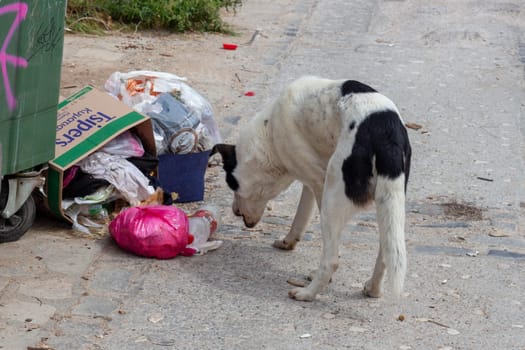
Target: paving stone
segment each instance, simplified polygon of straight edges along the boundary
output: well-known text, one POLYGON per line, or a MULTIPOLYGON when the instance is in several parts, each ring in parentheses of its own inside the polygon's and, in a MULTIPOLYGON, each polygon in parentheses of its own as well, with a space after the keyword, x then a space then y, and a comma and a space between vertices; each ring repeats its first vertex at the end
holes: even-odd
POLYGON ((57 278, 53 278, 48 280, 33 280, 25 283, 20 287, 19 292, 25 295, 30 296, 36 297, 42 299, 64 299, 72 297, 72 284, 62 279, 57 278))
POLYGON ((25 322, 30 319, 32 323, 39 324, 43 324, 47 322, 54 315, 56 308, 50 305, 37 303, 33 303, 16 300, 7 303, 0 307, 0 315, 5 318, 21 322, 25 322))
POLYGON ((517 252, 515 252, 504 250, 502 250, 492 249, 488 251, 488 255, 491 256, 506 258, 525 259, 525 254, 517 252))
POLYGON ((72 275, 81 276, 87 268, 101 248, 92 248, 88 249, 84 246, 69 244, 65 242, 53 243, 44 244, 35 248, 35 253, 42 257, 42 261, 50 271, 72 275))
POLYGON ((1 293, 7 285, 9 283, 9 279, 4 277, 0 277, 0 295, 1 293))
POLYGON ((415 252, 419 253, 436 255, 440 255, 442 254, 447 255, 464 256, 472 250, 469 249, 452 247, 444 246, 433 246, 423 245, 419 245, 414 248, 415 252))
POLYGON ((439 223, 427 224, 417 225, 421 227, 434 228, 467 228, 471 226, 471 225, 465 222, 446 222, 444 223, 439 223))
MULTIPOLYGON (((22 277, 37 276, 47 272, 43 264, 27 259, 28 258, 22 259, 18 257, 15 259, 11 259, 1 256, 0 263, 0 275, 7 277, 22 277)), ((2 251, 0 254, 4 253, 2 251)))
POLYGON ((131 272, 125 270, 119 269, 98 270, 92 278, 90 282, 90 288, 94 289, 103 290, 108 290, 118 292, 124 292, 130 289, 130 284, 131 272))
POLYGON ((33 346, 38 343, 40 339, 46 335, 45 331, 40 329, 33 329, 29 332, 25 325, 13 324, 2 325, 0 320, 0 350, 10 350, 27 349, 31 346, 33 346))
POLYGON ((284 218, 280 217, 272 216, 267 216, 269 217, 264 217, 261 221, 267 224, 278 225, 280 225, 290 227, 292 222, 293 217, 284 218))
POLYGON ((109 316, 113 311, 117 309, 119 304, 115 301, 109 299, 96 296, 88 296, 83 298, 81 303, 75 307, 72 312, 73 315, 88 316, 109 316))
POLYGON ((302 239, 302 240, 306 242, 308 241, 312 241, 314 237, 315 236, 311 233, 306 232, 303 236, 302 239))
POLYGON ((59 336, 55 337, 49 339, 48 343, 52 348, 57 349, 101 349, 93 345, 93 340, 98 340, 105 335, 104 327, 104 320, 92 319, 86 321, 84 317, 70 317, 59 322, 57 326, 59 336))
POLYGON ((512 233, 517 232, 518 226, 516 222, 493 221, 492 221, 491 222, 491 226, 497 229, 507 232, 512 233))

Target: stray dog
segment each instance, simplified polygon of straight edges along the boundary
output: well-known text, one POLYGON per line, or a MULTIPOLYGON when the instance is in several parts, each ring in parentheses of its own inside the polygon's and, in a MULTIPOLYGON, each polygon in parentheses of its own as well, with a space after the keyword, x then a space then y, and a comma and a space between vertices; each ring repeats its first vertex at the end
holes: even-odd
POLYGON ((410 170, 411 148, 405 126, 394 103, 369 86, 354 80, 331 80, 314 77, 303 77, 290 84, 276 100, 259 113, 242 128, 236 145, 217 144, 212 151, 221 153, 227 184, 234 191, 233 212, 238 216, 242 216, 246 227, 253 227, 259 222, 269 200, 275 197, 297 180, 303 184, 299 205, 289 233, 282 239, 275 241, 273 246, 290 251, 301 238, 308 224, 315 202, 319 209, 323 245, 319 269, 314 273, 312 281, 307 287, 291 289, 289 296, 297 300, 310 301, 328 284, 339 263, 339 247, 342 228, 351 217, 375 200, 379 233, 379 251, 371 279, 364 284, 364 295, 372 297, 381 297, 385 271, 394 293, 398 296, 402 291, 406 269, 406 250, 404 233, 405 213, 405 193, 410 170))

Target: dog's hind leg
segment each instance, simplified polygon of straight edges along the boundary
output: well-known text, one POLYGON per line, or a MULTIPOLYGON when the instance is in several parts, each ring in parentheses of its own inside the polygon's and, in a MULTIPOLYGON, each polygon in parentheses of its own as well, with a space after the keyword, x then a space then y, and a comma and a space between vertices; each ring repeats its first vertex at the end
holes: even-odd
POLYGON ((292 250, 301 239, 309 223, 315 203, 315 196, 311 189, 304 185, 303 186, 302 193, 294 219, 289 232, 284 238, 274 241, 273 246, 280 249, 287 250, 292 250))
POLYGON ((378 176, 375 193, 375 197, 377 212, 377 218, 380 237, 379 251, 373 273, 371 279, 366 282, 363 291, 366 296, 375 297, 381 297, 385 270, 388 274, 389 284, 395 295, 399 295, 403 289, 403 285, 406 269, 406 251, 404 230, 405 214, 405 194, 404 190, 405 182, 405 178, 403 174, 393 180, 382 176, 378 176))

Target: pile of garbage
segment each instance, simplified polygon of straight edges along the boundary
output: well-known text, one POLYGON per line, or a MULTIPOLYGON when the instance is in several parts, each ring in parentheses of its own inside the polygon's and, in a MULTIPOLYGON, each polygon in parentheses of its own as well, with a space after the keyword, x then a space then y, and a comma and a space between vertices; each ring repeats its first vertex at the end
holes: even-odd
MULTIPOLYGON (((126 131, 95 152, 80 161, 65 172, 62 187, 62 207, 64 211, 72 220, 74 229, 87 234, 96 233, 103 233, 110 219, 109 214, 118 210, 118 207, 134 206, 146 203, 155 197, 157 202, 156 194, 162 194, 162 189, 158 187, 157 182, 152 175, 158 164, 158 159, 153 155, 146 153, 139 138, 130 131, 126 131)), ((161 196, 160 204, 171 204, 168 197, 161 196)))
MULTIPOLYGON (((89 235, 104 235, 110 233, 120 247, 130 252, 149 257, 170 258, 178 254, 189 255, 214 249, 220 245, 220 241, 207 242, 218 226, 217 209, 200 209, 191 216, 173 205, 173 198, 163 188, 158 178, 159 156, 168 154, 179 155, 198 153, 205 154, 221 139, 211 106, 205 98, 183 81, 187 80, 170 73, 143 71, 126 73, 114 72, 104 85, 108 93, 134 110, 150 117, 151 124, 147 129, 146 136, 135 127, 116 134, 111 140, 95 151, 64 167, 61 188, 62 196, 60 206, 63 212, 73 223, 73 229, 89 235)), ((109 121, 114 118, 93 108, 75 109, 64 110, 64 118, 81 128, 92 124, 102 116, 109 121), (86 117, 81 116, 84 110, 94 113, 86 117)), ((103 94, 98 97, 100 101, 107 97, 106 106, 114 100, 103 94)))
POLYGON ((201 152, 211 149, 215 143, 221 143, 221 137, 215 120, 213 116, 213 110, 209 102, 200 94, 186 83, 186 78, 169 73, 149 71, 133 71, 128 73, 114 72, 105 84, 105 88, 109 93, 136 110, 150 117, 153 122, 155 141, 158 155, 169 153, 176 154, 184 154, 201 152))

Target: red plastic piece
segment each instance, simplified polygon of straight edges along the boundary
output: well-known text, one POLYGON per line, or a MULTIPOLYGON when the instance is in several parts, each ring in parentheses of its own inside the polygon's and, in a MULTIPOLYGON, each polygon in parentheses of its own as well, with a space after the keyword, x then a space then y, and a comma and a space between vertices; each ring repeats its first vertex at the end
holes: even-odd
POLYGON ((223 48, 227 50, 236 50, 238 46, 236 44, 224 43, 223 44, 223 48))

